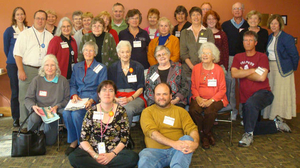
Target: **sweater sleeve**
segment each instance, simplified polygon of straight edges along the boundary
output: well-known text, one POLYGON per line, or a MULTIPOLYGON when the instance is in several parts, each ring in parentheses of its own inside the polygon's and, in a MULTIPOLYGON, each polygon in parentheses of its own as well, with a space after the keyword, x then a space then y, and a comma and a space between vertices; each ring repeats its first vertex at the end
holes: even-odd
POLYGON ((61 76, 60 77, 63 82, 64 94, 64 96, 63 101, 57 104, 58 108, 64 108, 67 104, 70 98, 70 88, 69 83, 66 79, 62 79, 65 77, 61 76))
POLYGON ((172 60, 174 62, 178 62, 180 57, 180 45, 179 40, 178 38, 174 36, 172 39, 172 44, 170 45, 172 45, 170 49, 171 53, 170 60, 172 60))
POLYGON ((53 37, 49 43, 47 51, 47 54, 52 54, 56 56, 57 56, 58 50, 58 46, 59 44, 57 38, 54 37, 54 39, 53 37))
POLYGON ((207 41, 210 42, 215 43, 213 32, 209 29, 206 29, 206 31, 208 32, 208 36, 207 39, 208 37, 207 41))
POLYGON ((155 44, 157 43, 158 39, 158 37, 156 38, 150 41, 152 42, 149 43, 147 57, 148 57, 148 61, 150 65, 151 66, 152 66, 158 63, 154 55, 155 47, 156 47, 155 44))
POLYGON ((118 57, 116 49, 116 43, 114 38, 110 33, 108 37, 109 45, 109 49, 108 53, 109 51, 109 55, 110 61, 109 59, 110 64, 108 65, 110 65, 118 60, 118 57))
POLYGON ((292 61, 293 70, 296 71, 298 66, 299 58, 299 54, 297 48, 296 48, 294 39, 291 35, 287 35, 286 39, 284 40, 285 42, 283 43, 284 47, 285 48, 288 55, 292 61))
POLYGON ((4 52, 6 56, 7 58, 8 56, 10 45, 10 41, 12 37, 13 34, 9 26, 9 28, 6 29, 3 35, 4 52))
POLYGON ((140 122, 142 130, 143 130, 144 135, 150 138, 151 138, 151 136, 152 132, 157 131, 159 130, 157 126, 157 125, 154 120, 153 115, 151 115, 151 111, 149 109, 151 108, 146 108, 141 114, 141 118, 140 122))
POLYGON ((194 67, 192 71, 191 82, 192 82, 191 86, 191 90, 192 96, 194 99, 199 96, 199 94, 197 90, 197 83, 196 85, 197 79, 197 72, 200 73, 201 73, 199 70, 198 66, 197 65, 195 66, 194 67))
POLYGON ((181 72, 180 76, 181 80, 180 79, 179 89, 175 96, 180 98, 181 101, 188 96, 189 92, 189 85, 187 79, 187 78, 183 69, 182 70, 182 66, 180 66, 180 70, 181 72))
POLYGON ((223 63, 223 64, 226 70, 228 71, 229 58, 229 54, 228 41, 227 37, 225 33, 226 32, 222 32, 222 47, 223 45, 222 49, 223 63))
POLYGON ((147 100, 147 105, 149 106, 153 104, 154 103, 154 99, 153 90, 154 84, 150 78, 152 73, 151 73, 152 71, 150 70, 154 67, 149 67, 149 68, 147 72, 145 84, 145 96, 147 100))
POLYGON ((84 35, 80 41, 78 55, 78 62, 80 62, 84 61, 84 58, 82 50, 83 49, 83 45, 84 45, 86 41, 85 42, 86 35, 84 35))
MULTIPOLYGON (((217 82, 218 92, 211 98, 215 100, 215 101, 219 101, 223 99, 226 93, 226 85, 225 76, 223 71, 221 67, 219 65, 217 69, 218 78, 217 82)), ((217 66, 216 63, 215 66, 217 66)))
POLYGON ((180 58, 182 61, 183 62, 188 58, 190 58, 189 53, 189 51, 187 45, 188 42, 187 37, 187 31, 186 29, 181 32, 180 41, 180 58))
POLYGON ((238 34, 238 37, 235 48, 236 48, 236 54, 240 53, 245 52, 245 50, 243 44, 243 35, 245 31, 244 29, 243 31, 238 34))
POLYGON ((181 114, 182 127, 184 132, 184 135, 190 135, 191 132, 194 131, 194 130, 198 132, 198 128, 197 127, 193 121, 191 117, 188 113, 188 112, 184 110, 185 111, 181 111, 180 115, 181 114))

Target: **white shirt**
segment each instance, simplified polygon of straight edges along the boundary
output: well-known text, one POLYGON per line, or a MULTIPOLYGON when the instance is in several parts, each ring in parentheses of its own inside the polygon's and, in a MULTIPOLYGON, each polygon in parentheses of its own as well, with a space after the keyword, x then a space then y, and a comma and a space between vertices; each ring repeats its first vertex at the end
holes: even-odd
POLYGON ((79 48, 83 35, 82 33, 83 29, 78 30, 75 34, 74 37, 74 38, 76 42, 77 46, 77 50, 79 51, 79 48))
POLYGON ((269 60, 276 60, 275 51, 275 44, 276 40, 277 40, 275 36, 271 37, 273 38, 270 44, 267 49, 268 53, 269 53, 268 56, 269 60))
POLYGON ((32 27, 28 29, 21 32, 18 37, 16 41, 13 53, 14 57, 17 55, 18 56, 22 57, 22 60, 23 64, 33 66, 41 66, 41 62, 42 60, 46 55, 48 46, 50 41, 53 37, 53 35, 49 32, 45 30, 42 32, 37 31, 34 27, 33 25, 32 27), (43 44, 44 42, 45 47, 43 48, 39 45, 43 44))

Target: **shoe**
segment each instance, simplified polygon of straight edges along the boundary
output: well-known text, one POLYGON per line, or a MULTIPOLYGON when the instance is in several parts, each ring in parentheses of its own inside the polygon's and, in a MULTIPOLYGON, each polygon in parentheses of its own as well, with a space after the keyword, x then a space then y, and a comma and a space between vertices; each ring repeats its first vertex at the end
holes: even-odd
POLYGON ((237 115, 238 114, 232 114, 231 116, 231 120, 234 121, 236 121, 237 115))
POLYGON ((205 149, 209 149, 210 147, 209 139, 207 137, 203 137, 202 142, 202 148, 205 149))
POLYGON ((14 119, 13 123, 13 127, 20 127, 19 120, 20 119, 14 119))
POLYGON ((242 121, 239 123, 243 126, 244 126, 244 122, 242 121))
POLYGON ((77 147, 74 148, 69 146, 66 150, 65 153, 66 156, 70 156, 68 155, 73 152, 77 147))
POLYGON ((207 137, 209 141, 210 145, 214 146, 215 144, 215 140, 212 133, 208 133, 210 134, 207 134, 207 137))
POLYGON ((251 143, 253 143, 253 135, 249 133, 244 133, 242 138, 239 142, 238 146, 241 147, 246 147, 250 146, 251 143))
POLYGON ((292 132, 290 128, 281 117, 277 115, 274 120, 277 128, 279 130, 277 131, 282 131, 291 133, 292 132))

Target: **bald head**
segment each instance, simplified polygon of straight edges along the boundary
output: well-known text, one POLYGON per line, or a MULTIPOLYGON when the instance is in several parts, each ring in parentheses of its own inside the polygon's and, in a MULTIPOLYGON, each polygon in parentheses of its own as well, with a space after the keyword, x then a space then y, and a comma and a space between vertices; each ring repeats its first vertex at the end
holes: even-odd
POLYGON ((234 5, 233 3, 232 9, 232 13, 234 18, 242 18, 244 10, 244 5, 242 3, 238 2, 237 1, 234 5))

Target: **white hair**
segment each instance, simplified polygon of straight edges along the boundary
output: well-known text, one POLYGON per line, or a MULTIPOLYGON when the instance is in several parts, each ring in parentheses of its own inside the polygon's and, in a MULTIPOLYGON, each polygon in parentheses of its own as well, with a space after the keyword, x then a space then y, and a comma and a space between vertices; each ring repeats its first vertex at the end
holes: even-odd
POLYGON ((43 78, 45 75, 44 67, 45 63, 49 60, 51 60, 55 63, 56 69, 56 76, 59 76, 61 73, 61 71, 58 65, 58 62, 56 56, 52 54, 49 54, 47 55, 43 58, 41 67, 39 68, 38 75, 42 76, 43 78))

